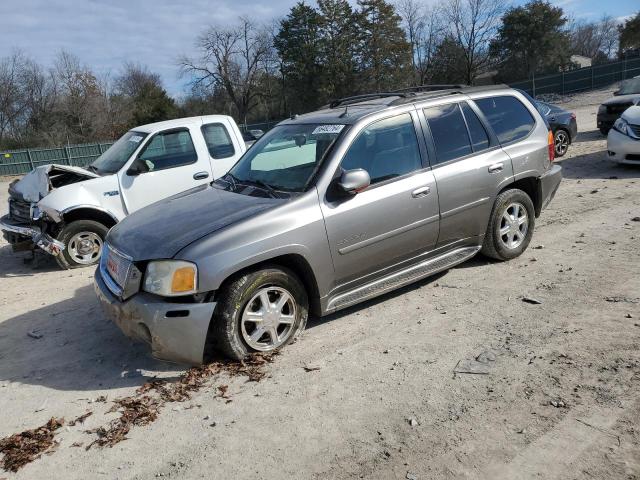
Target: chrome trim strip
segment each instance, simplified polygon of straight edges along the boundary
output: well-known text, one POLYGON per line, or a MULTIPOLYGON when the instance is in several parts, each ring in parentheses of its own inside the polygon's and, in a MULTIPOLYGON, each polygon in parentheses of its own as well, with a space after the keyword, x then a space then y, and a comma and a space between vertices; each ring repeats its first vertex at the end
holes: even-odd
POLYGON ((486 197, 450 210, 441 214, 441 218, 443 219, 456 214, 464 210, 472 208, 480 205, 490 200, 490 197, 486 197))
POLYGON ((420 227, 434 222, 439 219, 439 215, 434 215, 434 216, 414 222, 408 225, 395 229, 348 246, 342 248, 337 251, 341 254, 344 255, 356 250, 373 244, 387 239, 401 234, 420 227))

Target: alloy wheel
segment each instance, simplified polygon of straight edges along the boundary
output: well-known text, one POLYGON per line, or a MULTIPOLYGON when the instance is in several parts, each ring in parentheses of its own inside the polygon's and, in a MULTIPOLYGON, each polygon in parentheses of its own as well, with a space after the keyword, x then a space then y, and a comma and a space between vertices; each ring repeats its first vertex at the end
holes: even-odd
POLYGON ((526 208, 520 202, 513 202, 507 206, 502 215, 499 232, 501 242, 507 249, 514 249, 519 247, 523 242, 527 234, 529 222, 528 214, 526 208))
POLYGON ((292 295, 286 290, 280 287, 268 286, 260 289, 250 300, 244 308, 241 319, 241 333, 244 340, 250 348, 260 351, 268 351, 273 350, 286 342, 293 333, 297 309, 296 303, 292 295))

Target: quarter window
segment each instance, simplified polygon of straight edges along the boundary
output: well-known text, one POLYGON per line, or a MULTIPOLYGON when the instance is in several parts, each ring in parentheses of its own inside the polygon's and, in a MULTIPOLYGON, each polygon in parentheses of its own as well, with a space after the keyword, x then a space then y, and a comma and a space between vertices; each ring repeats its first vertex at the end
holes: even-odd
POLYGON ((457 103, 429 107, 424 110, 435 145, 436 153, 437 163, 442 163, 471 154, 472 149, 466 125, 460 109, 457 103))
POLYGON ((393 117, 377 121, 364 128, 358 135, 343 158, 341 167, 346 170, 362 168, 370 174, 372 184, 403 175, 422 168, 418 142, 413 121, 410 114, 403 114, 393 117))
POLYGON ((489 139, 486 130, 471 107, 466 102, 462 102, 461 106, 468 128, 474 153, 489 148, 489 139))
POLYGON ((535 120, 527 108, 516 98, 512 96, 500 96, 474 100, 486 118, 496 134, 501 144, 509 143, 525 137, 531 132, 535 125, 535 120))
POLYGON ((235 150, 227 129, 222 123, 213 123, 211 124, 203 125, 201 128, 207 147, 212 158, 217 159, 222 159, 230 157, 235 154, 235 150))
POLYGON ((197 156, 189 131, 185 129, 162 132, 153 137, 150 141, 144 148, 139 158, 147 164, 149 171, 154 171, 167 169, 195 163, 197 160, 197 156))

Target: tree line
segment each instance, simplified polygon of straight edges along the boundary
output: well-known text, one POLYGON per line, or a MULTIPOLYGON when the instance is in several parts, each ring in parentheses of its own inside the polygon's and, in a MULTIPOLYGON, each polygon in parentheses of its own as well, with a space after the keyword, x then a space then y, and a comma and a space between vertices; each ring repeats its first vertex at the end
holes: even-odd
POLYGON ((69 52, 60 52, 53 66, 45 69, 20 51, 0 60, 0 149, 55 145, 113 139, 135 125, 184 116, 217 113, 230 114, 242 123, 268 121, 312 110, 336 98, 375 91, 390 91, 423 84, 474 84, 484 74, 499 82, 510 82, 577 67, 571 60, 572 55, 587 56, 596 64, 617 58, 640 55, 640 12, 620 24, 608 15, 591 23, 569 18, 561 8, 542 0, 533 0, 523 5, 506 9, 502 0, 445 0, 428 5, 422 0, 358 0, 354 8, 347 0, 317 0, 317 4, 298 3, 282 18, 263 25, 243 16, 233 25, 212 25, 197 37, 194 51, 176 60, 177 66, 191 88, 179 101, 168 96, 160 77, 141 64, 125 63, 115 78, 101 78, 69 52))

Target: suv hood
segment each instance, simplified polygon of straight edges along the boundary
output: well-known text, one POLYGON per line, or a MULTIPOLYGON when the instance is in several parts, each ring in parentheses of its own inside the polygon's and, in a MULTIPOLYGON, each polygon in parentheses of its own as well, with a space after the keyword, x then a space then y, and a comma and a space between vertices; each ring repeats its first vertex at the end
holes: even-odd
POLYGON ((111 229, 106 239, 108 243, 121 252, 132 257, 134 261, 172 258, 182 249, 200 238, 233 224, 247 219, 284 203, 288 199, 268 198, 261 198, 231 192, 208 186, 201 186, 157 202, 131 214, 111 229))
POLYGON ((39 201, 53 189, 81 181, 98 177, 99 175, 79 167, 69 166, 54 164, 38 166, 21 179, 15 181, 10 184, 9 191, 10 196, 22 201, 35 203, 39 201))

